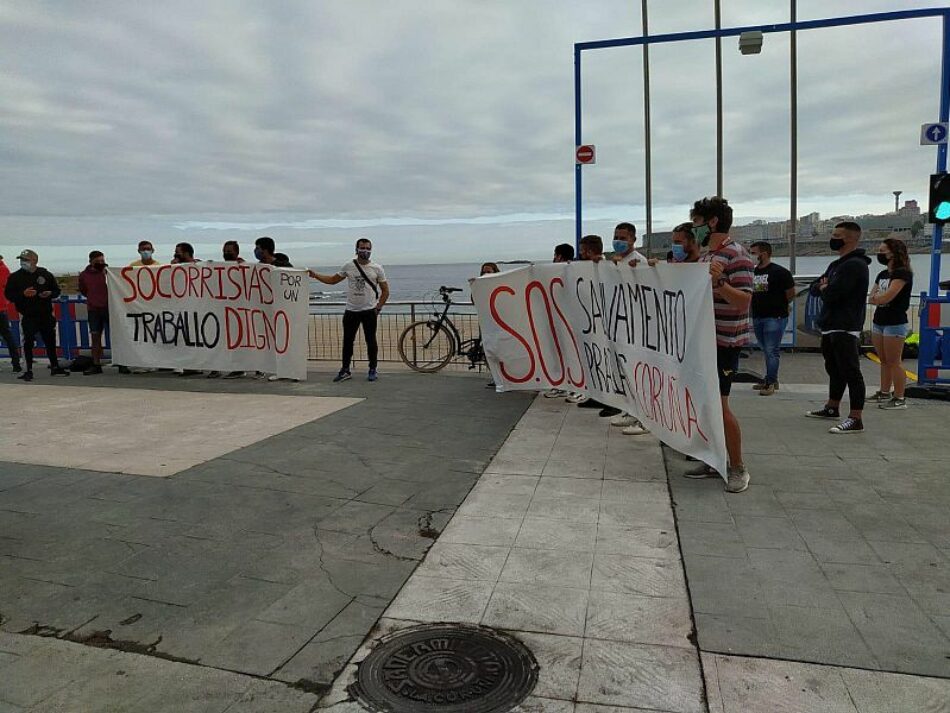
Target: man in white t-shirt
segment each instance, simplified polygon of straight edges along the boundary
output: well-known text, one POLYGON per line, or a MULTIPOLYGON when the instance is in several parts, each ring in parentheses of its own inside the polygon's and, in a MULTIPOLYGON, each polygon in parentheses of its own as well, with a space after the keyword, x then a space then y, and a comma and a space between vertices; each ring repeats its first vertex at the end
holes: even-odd
POLYGON ((342 267, 335 275, 322 275, 309 270, 310 277, 324 283, 332 285, 348 280, 346 306, 343 318, 343 341, 342 368, 332 381, 341 382, 351 378, 350 366, 356 334, 361 325, 366 342, 369 364, 368 381, 376 381, 378 377, 377 368, 378 348, 376 338, 377 318, 389 297, 390 291, 383 267, 370 260, 373 245, 369 239, 362 238, 356 241, 356 258, 342 267))

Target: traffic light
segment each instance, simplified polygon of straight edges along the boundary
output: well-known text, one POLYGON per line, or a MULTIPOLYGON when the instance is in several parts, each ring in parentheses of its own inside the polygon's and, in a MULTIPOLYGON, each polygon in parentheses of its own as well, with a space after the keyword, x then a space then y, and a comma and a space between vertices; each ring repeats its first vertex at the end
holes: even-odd
POLYGON ((929 211, 928 219, 930 223, 938 225, 944 225, 950 223, 950 176, 946 173, 931 175, 930 180, 929 211))

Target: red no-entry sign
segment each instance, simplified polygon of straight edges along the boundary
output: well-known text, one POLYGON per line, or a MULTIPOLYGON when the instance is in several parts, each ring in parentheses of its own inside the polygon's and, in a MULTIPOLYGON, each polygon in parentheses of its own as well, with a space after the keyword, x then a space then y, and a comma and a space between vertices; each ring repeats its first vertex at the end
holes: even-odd
POLYGON ((575 157, 576 155, 576 163, 581 164, 592 164, 596 163, 596 150, 594 145, 581 145, 576 148, 575 157))

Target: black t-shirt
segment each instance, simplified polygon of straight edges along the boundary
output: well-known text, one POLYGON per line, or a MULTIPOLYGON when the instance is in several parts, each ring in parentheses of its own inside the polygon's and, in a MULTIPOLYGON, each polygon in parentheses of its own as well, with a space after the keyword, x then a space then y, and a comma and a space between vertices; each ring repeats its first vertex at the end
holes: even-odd
POLYGON ((913 285, 913 274, 909 269, 899 268, 891 272, 885 269, 878 274, 875 280, 879 294, 886 292, 892 279, 900 279, 905 281, 904 286, 897 295, 889 304, 877 306, 873 317, 874 324, 885 326, 906 324, 908 320, 907 316, 913 285))
POLYGON ((785 318, 789 316, 788 300, 786 296, 786 291, 794 287, 794 277, 788 269, 771 262, 767 267, 755 267, 753 275, 753 289, 751 309, 753 318, 785 318))

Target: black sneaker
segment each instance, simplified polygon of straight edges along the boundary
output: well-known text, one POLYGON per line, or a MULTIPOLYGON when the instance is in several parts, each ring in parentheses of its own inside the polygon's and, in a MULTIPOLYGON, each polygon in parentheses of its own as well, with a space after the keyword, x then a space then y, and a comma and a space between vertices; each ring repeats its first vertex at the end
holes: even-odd
POLYGON ((864 429, 862 420, 856 418, 848 417, 837 425, 828 430, 830 434, 843 434, 862 433, 864 429))
POLYGON ((836 419, 840 418, 840 411, 836 408, 832 408, 826 405, 820 409, 807 412, 806 417, 829 419, 836 419))
POLYGON ((132 373, 129 367, 120 365, 119 367, 118 365, 118 370, 119 374, 127 375, 132 373))
POLYGON ((603 404, 591 399, 577 404, 579 408, 586 409, 593 409, 595 408, 600 409, 604 408, 603 404))
POLYGON ((349 370, 345 370, 341 369, 339 373, 333 378, 333 382, 337 383, 348 380, 352 378, 351 372, 349 370))
POLYGON ((612 407, 603 407, 599 413, 599 416, 604 418, 611 417, 621 414, 623 410, 612 407))
POLYGON ((66 377, 70 376, 70 372, 62 367, 58 367, 51 369, 51 376, 66 376, 66 377))
POLYGON ((18 362, 14 362, 12 366, 12 372, 15 373, 21 373, 22 369, 20 363, 18 362))
POLYGON ((20 380, 27 382, 33 381, 33 373, 31 370, 27 370, 17 377, 20 380))
POLYGON ((83 375, 96 375, 104 373, 101 365, 93 365, 83 371, 83 375))

